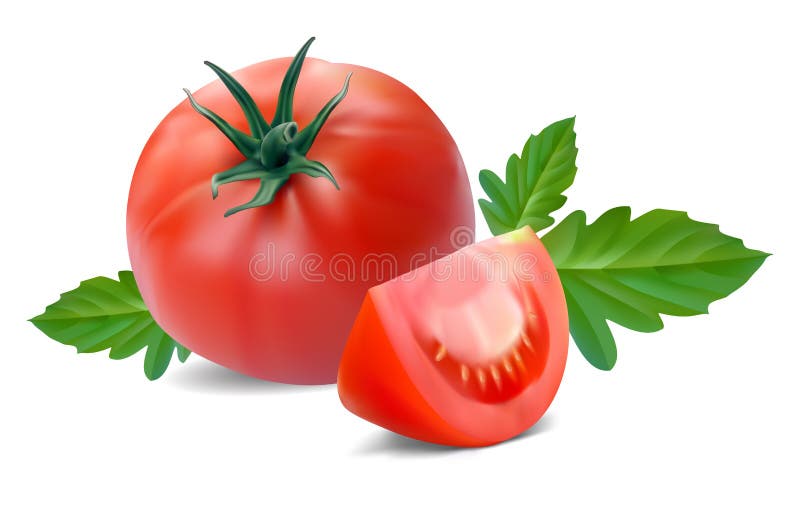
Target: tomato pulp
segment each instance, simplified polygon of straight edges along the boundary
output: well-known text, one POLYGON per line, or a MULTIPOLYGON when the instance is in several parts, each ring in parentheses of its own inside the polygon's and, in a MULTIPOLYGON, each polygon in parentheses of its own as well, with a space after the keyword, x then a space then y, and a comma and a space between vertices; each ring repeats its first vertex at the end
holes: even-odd
POLYGON ((564 293, 552 261, 534 232, 526 227, 465 248, 439 260, 369 290, 350 335, 339 369, 338 385, 341 401, 349 410, 366 419, 405 436, 441 444, 461 446, 484 446, 508 439, 531 427, 543 414, 555 396, 565 368, 568 344, 568 319, 564 293))
POLYGON ((346 337, 368 288, 458 248, 450 239, 454 231, 474 229, 474 211, 469 184, 458 149, 442 122, 417 94, 399 81, 369 68, 304 58, 310 40, 298 56, 261 62, 232 74, 264 115, 275 113, 276 120, 259 128, 240 107, 224 81, 215 81, 193 94, 198 106, 210 109, 240 131, 249 131, 253 141, 239 137, 240 147, 185 100, 163 119, 143 149, 131 185, 127 215, 128 248, 135 278, 154 319, 173 338, 201 356, 248 375, 286 383, 313 384, 334 382, 346 337), (315 127, 306 156, 293 166, 299 150, 287 145, 315 127), (270 188, 272 174, 290 169, 296 171, 270 188), (258 205, 240 206, 255 194, 258 205), (335 184, 308 175, 335 178, 335 184), (295 90, 287 79, 295 71, 295 90), (341 87, 350 72, 349 90, 341 87), (255 163, 255 171, 247 171, 246 163, 255 163), (242 154, 253 146, 251 159, 242 154))

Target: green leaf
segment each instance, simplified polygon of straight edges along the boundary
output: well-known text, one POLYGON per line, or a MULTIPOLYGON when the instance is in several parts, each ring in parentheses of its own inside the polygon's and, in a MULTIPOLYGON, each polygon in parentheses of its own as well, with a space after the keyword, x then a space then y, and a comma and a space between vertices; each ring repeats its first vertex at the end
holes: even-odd
POLYGON ((81 353, 91 353, 109 349, 109 356, 113 359, 124 359, 147 347, 143 370, 150 381, 159 378, 166 371, 175 349, 181 363, 188 358, 190 351, 172 339, 156 324, 143 301, 131 271, 119 271, 119 281, 105 277, 97 277, 81 282, 78 288, 62 294, 59 300, 47 307, 44 313, 31 319, 32 323, 49 337, 61 343, 73 346, 81 353))
POLYGON ((648 332, 660 330, 663 326, 660 314, 687 316, 707 313, 709 304, 730 294, 744 284, 761 265, 769 254, 746 248, 741 240, 721 233, 717 225, 694 221, 684 212, 659 209, 651 211, 631 221, 630 207, 620 207, 609 210, 588 226, 584 211, 573 212, 547 234, 542 239, 556 266, 566 294, 571 333, 577 345, 588 361, 598 368, 608 370, 614 366, 617 356, 616 344, 606 321, 611 321, 633 330, 648 332))
POLYGON ((482 170, 479 175, 479 181, 490 200, 479 199, 479 204, 492 233, 498 235, 515 230, 527 225, 537 231, 543 230, 554 223, 551 213, 561 208, 567 199, 562 193, 572 184, 577 170, 575 163, 578 150, 575 143, 574 120, 574 116, 549 125, 537 135, 532 135, 525 144, 520 156, 512 155, 507 162, 505 183, 491 170, 482 170))

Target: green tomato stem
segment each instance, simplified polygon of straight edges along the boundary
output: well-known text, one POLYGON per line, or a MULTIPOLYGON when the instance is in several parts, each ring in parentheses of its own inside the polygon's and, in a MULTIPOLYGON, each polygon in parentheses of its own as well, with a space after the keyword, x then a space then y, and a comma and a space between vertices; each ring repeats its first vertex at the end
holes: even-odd
POLYGON ((215 113, 199 104, 188 90, 184 89, 193 108, 218 128, 246 158, 244 162, 214 175, 211 182, 212 198, 217 198, 220 185, 258 178, 260 186, 254 197, 248 202, 230 209, 225 213, 226 217, 243 210, 270 204, 279 190, 293 174, 301 173, 313 177, 323 177, 330 180, 338 190, 339 186, 329 169, 319 162, 307 159, 306 155, 323 126, 335 108, 346 96, 352 74, 348 74, 341 90, 326 104, 312 121, 301 132, 292 117, 294 94, 305 57, 315 37, 311 37, 303 46, 293 59, 283 80, 279 94, 275 116, 271 124, 267 122, 249 93, 233 76, 211 62, 205 62, 217 75, 236 100, 244 114, 250 130, 250 134, 237 130, 215 113))

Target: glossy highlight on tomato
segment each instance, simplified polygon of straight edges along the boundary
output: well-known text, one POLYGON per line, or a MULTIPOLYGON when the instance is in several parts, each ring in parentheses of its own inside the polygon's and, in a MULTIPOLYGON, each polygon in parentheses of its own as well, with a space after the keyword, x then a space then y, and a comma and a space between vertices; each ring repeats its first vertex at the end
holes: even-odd
POLYGON ((370 68, 304 57, 311 40, 294 59, 282 58, 256 64, 229 75, 247 92, 230 93, 229 81, 217 80, 199 90, 169 113, 154 131, 139 159, 130 189, 127 216, 128 248, 135 278, 145 302, 157 323, 174 339, 201 356, 244 374, 279 382, 310 384, 333 383, 346 338, 367 289, 411 269, 422 254, 438 258, 456 249, 449 240, 453 229, 474 229, 474 211, 469 184, 457 146, 441 121, 417 94, 397 80, 370 68), (395 270, 364 269, 368 259, 378 254, 391 259, 395 270), (208 109, 251 138, 224 132, 209 119, 208 109), (244 112, 248 95, 268 122, 250 121, 244 112), (346 276, 338 276, 342 257, 350 268, 346 276))
POLYGON ((355 414, 402 435, 439 444, 459 446, 486 446, 514 437, 532 426, 544 413, 555 396, 565 368, 568 344, 568 322, 565 298, 554 265, 535 233, 526 227, 465 248, 425 266, 369 290, 350 335, 339 369, 338 385, 341 402, 355 414))

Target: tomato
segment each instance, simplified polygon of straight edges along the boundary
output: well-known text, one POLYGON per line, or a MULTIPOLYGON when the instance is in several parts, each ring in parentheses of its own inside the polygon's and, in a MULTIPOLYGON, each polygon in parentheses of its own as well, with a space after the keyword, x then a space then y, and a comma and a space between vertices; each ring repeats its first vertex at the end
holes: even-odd
POLYGON ((339 395, 346 408, 363 418, 405 436, 439 444, 459 446, 485 446, 509 439, 531 427, 543 414, 555 396, 565 368, 568 344, 568 319, 564 293, 552 261, 532 229, 527 227, 465 248, 425 266, 369 290, 350 335, 340 365, 338 380, 339 395))
POLYGON ((420 258, 439 258, 456 249, 449 238, 454 230, 474 228, 474 211, 469 184, 457 146, 441 121, 419 96, 399 81, 369 68, 304 57, 311 40, 294 59, 284 58, 257 63, 230 75, 209 63, 221 79, 209 84, 172 110, 156 128, 143 150, 133 176, 127 209, 127 234, 130 259, 141 294, 157 323, 174 339, 201 356, 242 373, 264 379, 297 384, 334 383, 344 343, 367 289, 421 264, 420 258))

